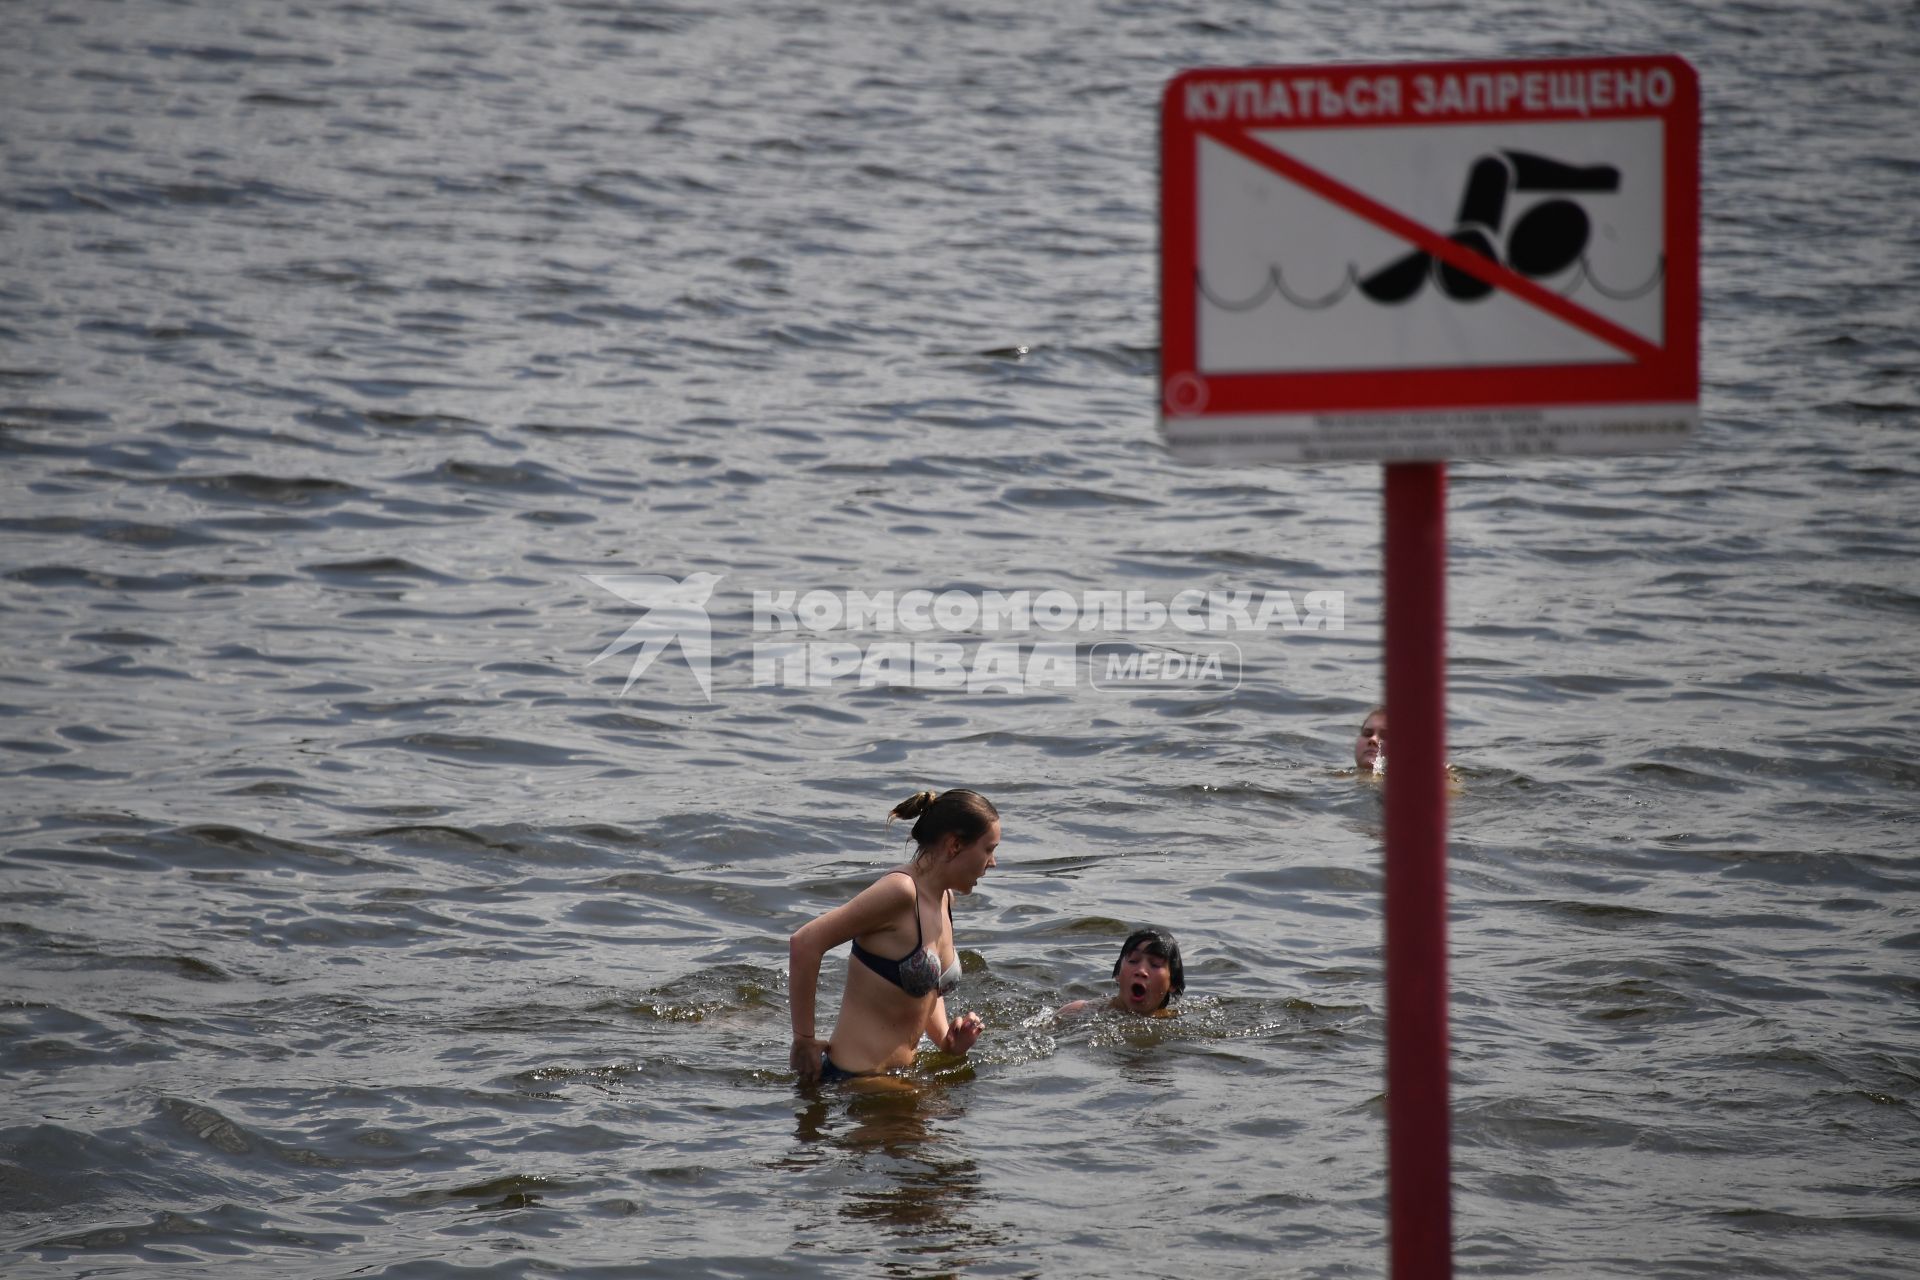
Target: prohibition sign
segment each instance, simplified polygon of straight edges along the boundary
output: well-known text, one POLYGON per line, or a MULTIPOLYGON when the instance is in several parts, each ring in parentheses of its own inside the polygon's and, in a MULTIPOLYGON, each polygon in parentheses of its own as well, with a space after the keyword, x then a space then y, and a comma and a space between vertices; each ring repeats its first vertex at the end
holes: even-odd
POLYGON ((1162 427, 1175 456, 1191 461, 1397 461, 1535 453, 1618 453, 1673 446, 1697 420, 1698 91, 1692 68, 1676 57, 1197 71, 1175 78, 1163 99, 1162 427))

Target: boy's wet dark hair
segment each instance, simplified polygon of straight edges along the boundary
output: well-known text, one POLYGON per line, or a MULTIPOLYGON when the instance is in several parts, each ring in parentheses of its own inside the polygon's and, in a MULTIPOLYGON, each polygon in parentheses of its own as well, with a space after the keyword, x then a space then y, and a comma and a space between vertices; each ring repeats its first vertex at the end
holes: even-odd
POLYGON ((1148 954, 1164 959, 1168 965, 1169 987, 1169 998, 1184 991, 1184 974, 1179 944, 1169 931, 1156 928, 1142 928, 1129 935, 1123 944, 1113 967, 1112 976, 1117 980, 1126 957, 1137 947, 1145 943, 1148 954))

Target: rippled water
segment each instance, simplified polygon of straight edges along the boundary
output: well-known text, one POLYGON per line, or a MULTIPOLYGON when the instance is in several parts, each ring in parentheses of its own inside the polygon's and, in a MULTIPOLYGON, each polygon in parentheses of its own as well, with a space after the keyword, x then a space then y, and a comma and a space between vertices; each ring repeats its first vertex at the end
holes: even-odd
POLYGON ((1324 5, 921 5, 34 3, 9 7, 0 295, 1 929, 7 979, 0 1029, 0 1243, 9 1275, 110 1275, 160 1266, 283 1275, 1375 1276, 1383 1271, 1379 794, 1339 772, 1353 725, 1378 692, 1377 468, 1181 470, 1153 427, 1156 99, 1187 65, 1675 50, 1695 61, 1705 97, 1703 429, 1676 455, 1452 468, 1456 1231, 1462 1273, 1537 1276, 1903 1276, 1920 1239, 1915 824, 1920 752, 1916 478, 1920 27, 1911 4, 1324 5), (1244 636, 1246 683, 1232 694, 755 687, 754 590, 1341 590, 1346 629, 1244 636), (1002 864, 958 910, 966 999, 991 1026, 969 1064, 929 1055, 898 1095, 798 1094, 785 1070, 785 935, 900 856, 885 808, 921 786, 975 785, 1004 813, 1002 864), (623 694, 629 658, 587 664, 640 613, 581 575, 714 573, 711 702, 673 651, 623 694), (1096 995, 1125 928, 1147 918, 1180 931, 1193 997, 1174 1023, 1052 1022, 1063 995, 1096 995))

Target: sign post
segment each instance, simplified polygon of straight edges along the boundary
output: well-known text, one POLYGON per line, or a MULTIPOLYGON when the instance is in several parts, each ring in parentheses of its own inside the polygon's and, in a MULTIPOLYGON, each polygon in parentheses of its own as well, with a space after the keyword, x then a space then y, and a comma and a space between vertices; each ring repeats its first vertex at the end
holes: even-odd
POLYGON ((1698 84, 1691 66, 1675 56, 1195 70, 1174 77, 1162 101, 1161 422, 1171 453, 1189 462, 1384 463, 1385 680, 1394 736, 1392 780, 1386 786, 1386 935, 1389 1237, 1393 1280, 1440 1280, 1451 1275, 1446 952, 1445 461, 1456 458, 1641 452, 1683 443, 1698 419, 1698 84))
POLYGON ((1393 734, 1393 767, 1386 789, 1386 921, 1388 1182, 1390 1275, 1396 1280, 1433 1280, 1451 1275, 1446 911, 1445 634, 1445 464, 1436 462, 1390 463, 1385 470, 1386 703, 1393 734))

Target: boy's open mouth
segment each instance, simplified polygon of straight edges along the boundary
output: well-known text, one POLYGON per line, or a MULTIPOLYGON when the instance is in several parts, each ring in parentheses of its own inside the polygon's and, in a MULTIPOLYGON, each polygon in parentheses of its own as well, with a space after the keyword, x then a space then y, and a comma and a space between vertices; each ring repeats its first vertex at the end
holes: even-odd
POLYGON ((1136 1002, 1143 1000, 1147 994, 1147 990, 1144 983, 1136 981, 1131 985, 1131 997, 1136 1002))

